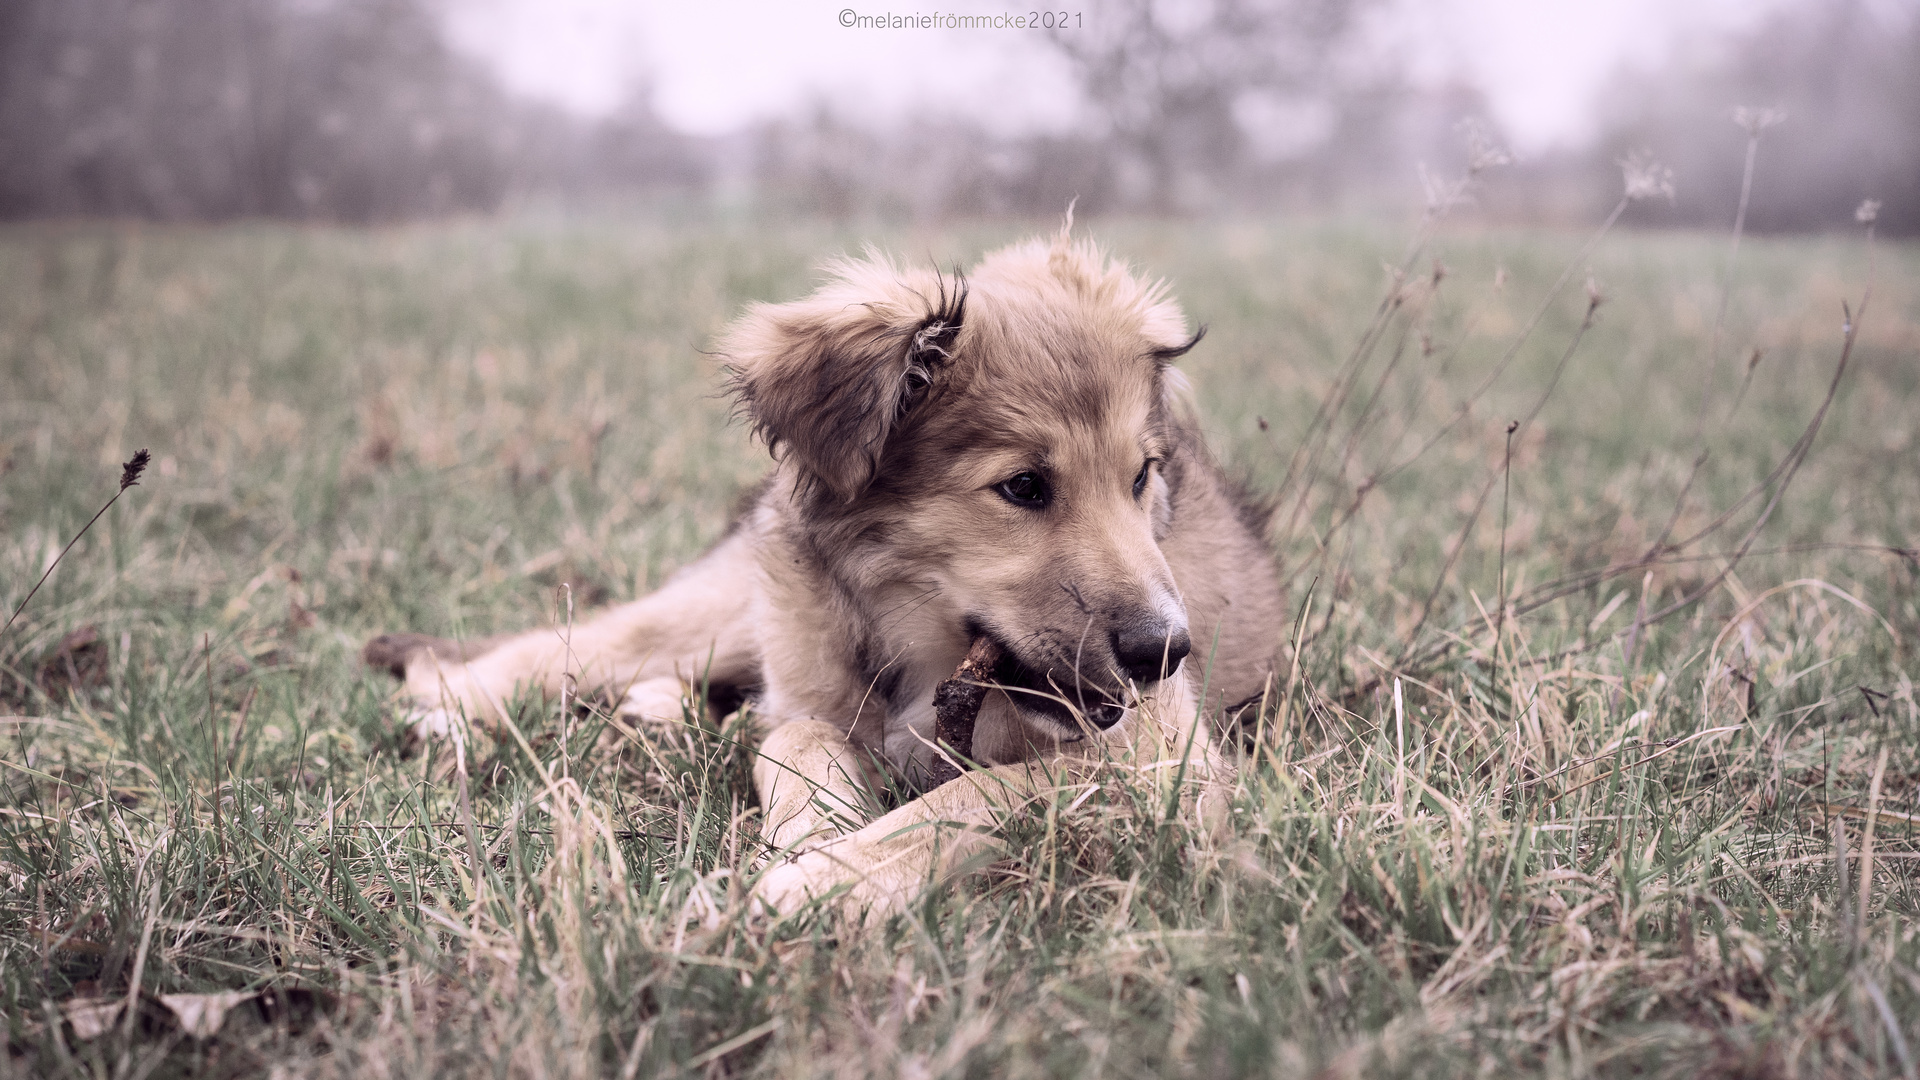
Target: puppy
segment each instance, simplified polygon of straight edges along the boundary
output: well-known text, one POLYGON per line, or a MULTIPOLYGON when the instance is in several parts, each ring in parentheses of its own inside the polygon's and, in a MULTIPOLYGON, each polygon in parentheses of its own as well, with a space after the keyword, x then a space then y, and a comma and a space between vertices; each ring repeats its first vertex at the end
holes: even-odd
POLYGON ((1173 361, 1200 342, 1164 289, 1064 233, 992 253, 964 277, 904 268, 879 255, 836 263, 826 284, 804 300, 751 306, 718 343, 733 395, 775 462, 752 504, 714 548, 649 596, 605 611, 561 640, 548 629, 468 647, 408 634, 375 639, 366 657, 401 674, 421 733, 459 733, 464 722, 498 726, 514 693, 531 687, 556 696, 566 679, 615 694, 627 716, 677 715, 686 686, 706 684, 715 696, 754 696, 763 738, 754 777, 764 812, 763 835, 781 855, 755 886, 760 902, 782 912, 829 895, 875 915, 899 909, 923 885, 979 856, 1003 818, 1052 786, 1116 768, 1217 783, 1231 775, 1207 718, 1259 697, 1269 682, 1285 617, 1262 514, 1227 483, 1206 452, 1173 361), (978 642, 995 659, 968 747, 936 743, 934 691, 978 642), (874 794, 890 777, 924 793, 877 817, 874 794), (937 764, 957 753, 986 766, 934 787, 937 764))

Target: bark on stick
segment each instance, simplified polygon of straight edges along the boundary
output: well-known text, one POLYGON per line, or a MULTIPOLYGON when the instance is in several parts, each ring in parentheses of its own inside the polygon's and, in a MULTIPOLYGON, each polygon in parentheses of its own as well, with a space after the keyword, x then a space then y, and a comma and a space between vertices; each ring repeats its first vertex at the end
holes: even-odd
MULTIPOLYGON (((990 681, 992 671, 1001 658, 1001 648, 988 638, 982 635, 974 640, 969 651, 952 676, 937 685, 934 695, 936 741, 965 757, 971 757, 975 722, 990 681)), ((937 756, 932 766, 929 787, 936 787, 958 777, 960 769, 945 755, 937 756)))

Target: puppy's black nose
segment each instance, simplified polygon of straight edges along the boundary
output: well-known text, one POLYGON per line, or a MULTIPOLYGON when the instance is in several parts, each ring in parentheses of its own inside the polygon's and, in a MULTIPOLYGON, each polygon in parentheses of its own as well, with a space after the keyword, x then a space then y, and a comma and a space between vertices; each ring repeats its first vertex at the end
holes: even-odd
POLYGON ((1190 650, 1189 634, 1184 622, 1172 624, 1158 617, 1145 617, 1127 624, 1113 634, 1112 648, 1122 673, 1130 680, 1141 684, 1153 682, 1173 673, 1190 650))

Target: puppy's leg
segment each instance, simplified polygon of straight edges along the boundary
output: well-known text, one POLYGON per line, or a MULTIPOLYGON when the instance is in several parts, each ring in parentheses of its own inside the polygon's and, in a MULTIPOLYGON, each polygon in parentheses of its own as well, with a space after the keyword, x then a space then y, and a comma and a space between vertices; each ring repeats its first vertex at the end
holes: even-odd
POLYGON ((816 838, 859 829, 871 817, 869 793, 876 779, 870 758, 850 744, 844 733, 832 724, 811 720, 795 720, 776 726, 762 743, 752 776, 765 814, 764 836, 773 848, 791 851, 816 838))
POLYGON ((925 885, 945 879, 997 845, 996 831, 1010 816, 1024 812, 1051 791, 1082 785, 1110 768, 1133 773, 1156 790, 1170 791, 1175 783, 1193 786, 1194 807, 1204 828, 1223 819, 1232 765, 1211 745, 1190 686, 1178 675, 1162 682, 1128 719, 1078 752, 1061 755, 1044 765, 1024 763, 965 773, 850 834, 822 842, 765 873, 755 891, 765 904, 784 913, 843 889, 839 902, 876 920, 900 910, 925 885))
POLYGON ((687 703, 688 682, 678 675, 671 675, 640 679, 627 688, 615 708, 617 714, 632 721, 649 722, 675 722, 682 719, 687 703))
POLYGON ((429 648, 412 653, 406 663, 406 687, 414 703, 416 726, 425 733, 457 729, 461 716, 499 736, 508 701, 520 690, 534 689, 551 698, 561 693, 570 677, 579 692, 608 690, 624 696, 637 691, 630 712, 678 715, 678 708, 668 708, 669 684, 751 685, 757 675, 757 641, 750 613, 757 573, 749 530, 743 527, 647 597, 611 609, 576 627, 540 629, 509 638, 479 657, 464 659, 429 648))
POLYGON ((427 652, 434 652, 444 660, 469 660, 482 656, 511 638, 505 635, 470 641, 455 640, 414 633, 382 634, 366 643, 362 651, 363 662, 369 667, 386 670, 396 678, 405 680, 408 667, 427 652))
POLYGON ((994 832, 1008 815, 1018 812, 1050 785, 1045 775, 1033 764, 1016 764, 967 773, 882 816, 857 831, 823 842, 764 873, 755 894, 774 910, 785 914, 843 888, 838 902, 872 920, 882 919, 900 909, 929 881, 941 879, 994 843, 994 832))

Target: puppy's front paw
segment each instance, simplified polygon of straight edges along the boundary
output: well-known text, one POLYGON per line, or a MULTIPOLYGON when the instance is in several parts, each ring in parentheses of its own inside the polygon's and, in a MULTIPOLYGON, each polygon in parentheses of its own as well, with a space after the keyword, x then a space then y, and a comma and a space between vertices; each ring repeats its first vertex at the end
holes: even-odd
POLYGON ((628 689, 616 710, 619 715, 636 723, 678 723, 685 717, 688 703, 686 689, 680 680, 674 677, 658 677, 637 682, 628 689))
POLYGON ((829 861, 823 866, 816 852, 808 852, 772 867, 762 874, 752 894, 757 905, 776 917, 791 915, 812 902, 826 897, 836 888, 844 884, 836 872, 838 868, 829 861))
POLYGON ((907 897, 893 895, 893 891, 850 864, 860 859, 843 845, 830 844, 803 852, 764 872, 752 893, 757 906, 778 917, 789 916, 814 903, 823 903, 843 912, 865 924, 876 924, 897 909, 907 897))
POLYGON ((754 900, 764 909, 779 916, 788 916, 818 901, 835 908, 863 925, 876 926, 905 907, 925 883, 924 867, 919 861, 896 852, 891 857, 874 851, 847 837, 805 851, 764 872, 754 890, 754 900))
POLYGON ((420 753, 430 742, 443 742, 451 744, 458 753, 464 753, 469 737, 468 724, 464 717, 448 709, 415 706, 404 714, 402 721, 406 728, 403 750, 403 754, 410 757, 420 753))

